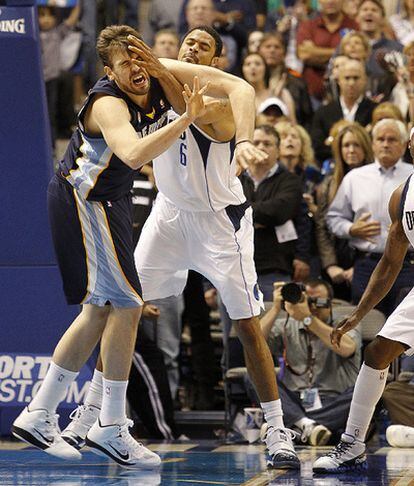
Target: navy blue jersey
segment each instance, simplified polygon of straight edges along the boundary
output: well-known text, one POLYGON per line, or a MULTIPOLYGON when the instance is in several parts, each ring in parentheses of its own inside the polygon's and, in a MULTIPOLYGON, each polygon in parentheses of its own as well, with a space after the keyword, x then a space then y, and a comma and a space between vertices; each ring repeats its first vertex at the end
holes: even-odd
POLYGON ((88 108, 93 101, 96 94, 105 94, 123 99, 127 104, 131 117, 131 123, 140 138, 152 133, 161 127, 167 124, 167 112, 170 106, 160 85, 155 78, 151 78, 151 112, 147 113, 133 102, 116 84, 105 76, 99 80, 89 92, 88 97, 78 115, 78 126, 73 134, 63 159, 60 163, 58 173, 62 176, 86 199, 92 201, 113 201, 122 197, 131 190, 135 171, 128 166, 113 153, 102 136, 92 136, 87 134, 84 127, 84 118, 88 108))

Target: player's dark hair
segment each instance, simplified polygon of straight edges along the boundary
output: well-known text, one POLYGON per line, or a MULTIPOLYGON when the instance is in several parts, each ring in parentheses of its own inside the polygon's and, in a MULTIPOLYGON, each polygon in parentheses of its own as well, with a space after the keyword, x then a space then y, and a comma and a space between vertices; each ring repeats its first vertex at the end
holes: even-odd
POLYGON ((181 45, 189 34, 194 31, 197 30, 203 31, 207 33, 214 39, 215 43, 215 51, 214 56, 216 57, 220 57, 222 53, 223 47, 223 42, 220 36, 217 31, 213 28, 209 26, 205 25, 200 25, 202 26, 195 27, 186 32, 183 36, 181 40, 181 45))
POLYGON ((279 147, 280 143, 280 136, 276 129, 271 125, 267 124, 262 124, 255 127, 256 130, 260 130, 262 131, 267 135, 273 136, 274 137, 276 142, 276 146, 279 147))
POLYGON ((124 50, 129 54, 128 47, 130 43, 127 39, 128 35, 132 35, 140 39, 142 39, 138 31, 127 25, 111 25, 103 29, 99 34, 96 46, 97 52, 104 66, 112 67, 112 53, 114 48, 124 50))

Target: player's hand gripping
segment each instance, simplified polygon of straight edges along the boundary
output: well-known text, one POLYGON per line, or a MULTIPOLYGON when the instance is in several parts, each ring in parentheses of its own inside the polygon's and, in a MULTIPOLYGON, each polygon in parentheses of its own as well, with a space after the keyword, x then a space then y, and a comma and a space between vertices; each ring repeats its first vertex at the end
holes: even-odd
POLYGON ((269 156, 263 151, 259 149, 250 141, 246 140, 239 143, 237 143, 235 153, 236 160, 241 170, 245 170, 249 168, 250 164, 265 161, 269 156))
POLYGON ((339 347, 343 335, 357 326, 359 322, 359 320, 355 315, 351 315, 346 318, 340 321, 340 323, 332 330, 331 335, 331 343, 335 346, 339 347))
POLYGON ((186 105, 186 114, 192 123, 196 118, 203 116, 206 112, 206 109, 204 101, 203 96, 207 91, 209 87, 209 82, 204 87, 200 89, 199 77, 195 76, 193 83, 193 91, 186 83, 184 86, 184 91, 182 92, 186 105))

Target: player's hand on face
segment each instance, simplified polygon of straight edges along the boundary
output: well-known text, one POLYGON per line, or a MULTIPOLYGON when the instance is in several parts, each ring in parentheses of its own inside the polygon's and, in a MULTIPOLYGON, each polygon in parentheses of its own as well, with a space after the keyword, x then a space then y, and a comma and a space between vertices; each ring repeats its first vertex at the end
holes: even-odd
POLYGON ((248 141, 244 141, 237 144, 235 152, 236 161, 242 168, 244 170, 248 169, 251 164, 262 162, 268 158, 268 154, 261 150, 256 147, 252 142, 248 141))
POLYGON ((128 38, 130 45, 128 45, 128 49, 132 52, 138 55, 138 59, 134 60, 134 63, 138 66, 146 70, 150 76, 156 78, 160 78, 166 71, 166 69, 152 51, 150 47, 143 42, 143 41, 132 35, 129 35, 128 38))
POLYGON ((195 75, 193 83, 193 87, 192 91, 186 83, 184 86, 183 96, 186 104, 186 113, 188 117, 193 122, 196 118, 201 117, 206 113, 206 109, 204 101, 203 96, 207 91, 209 87, 209 82, 202 88, 200 88, 199 78, 195 75))
POLYGON ((339 347, 343 335, 357 326, 359 321, 355 316, 350 316, 340 321, 340 323, 332 330, 331 335, 331 343, 335 346, 339 347))

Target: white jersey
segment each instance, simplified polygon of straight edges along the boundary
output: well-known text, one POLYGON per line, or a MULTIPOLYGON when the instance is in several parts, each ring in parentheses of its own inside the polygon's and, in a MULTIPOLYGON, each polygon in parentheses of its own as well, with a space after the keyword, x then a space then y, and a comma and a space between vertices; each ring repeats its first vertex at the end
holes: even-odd
POLYGON ((411 175, 407 180, 404 187, 401 199, 401 215, 403 228, 407 238, 409 241, 412 247, 414 247, 414 188, 413 179, 411 175))
MULTIPOLYGON (((241 184, 236 175, 236 162, 234 158, 234 140, 227 142, 219 142, 215 140, 194 125, 191 125, 169 149, 153 161, 155 179, 158 190, 172 203, 180 209, 188 211, 198 212, 202 211, 217 212, 231 205, 240 205, 246 201, 241 184)), ((169 123, 179 116, 175 112, 169 111, 169 123)))

